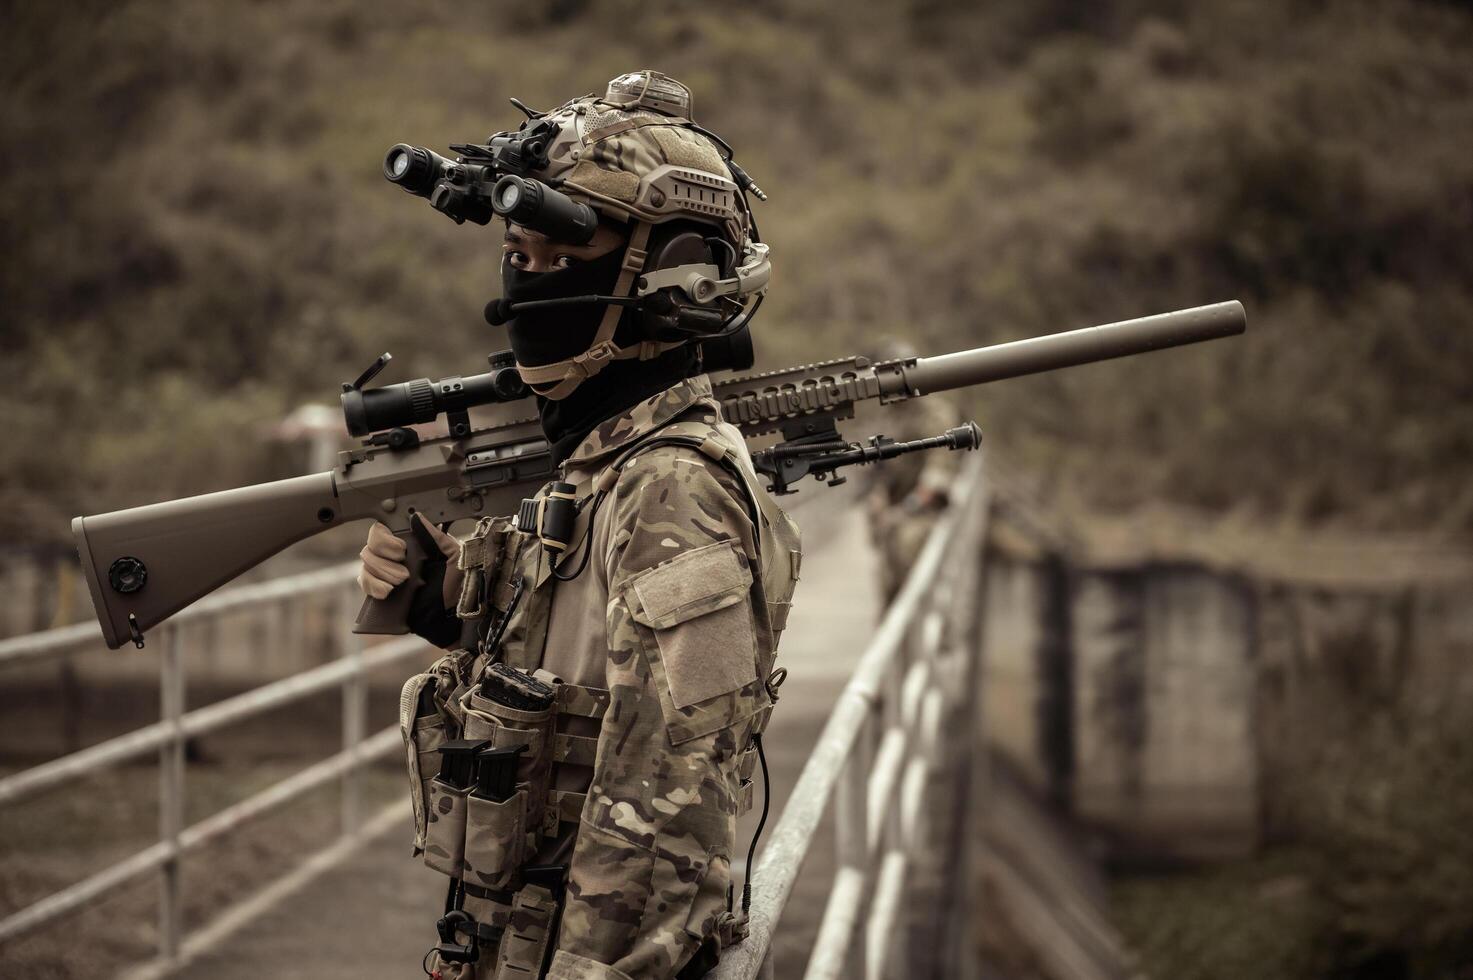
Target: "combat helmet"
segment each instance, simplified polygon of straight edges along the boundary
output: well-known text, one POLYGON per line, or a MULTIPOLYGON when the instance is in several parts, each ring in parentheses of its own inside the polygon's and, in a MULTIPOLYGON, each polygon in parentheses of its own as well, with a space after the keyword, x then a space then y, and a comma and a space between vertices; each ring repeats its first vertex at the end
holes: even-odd
MULTIPOLYGON (((603 95, 588 94, 543 113, 511 100, 527 117, 517 130, 495 134, 484 144, 452 144, 459 158, 453 163, 426 150, 401 144, 391 150, 385 162, 385 176, 458 221, 488 222, 495 215, 575 245, 590 240, 601 216, 629 227, 622 268, 610 296, 540 300, 540 304, 606 302, 605 311, 590 347, 579 355, 549 364, 517 367, 527 385, 550 399, 562 398, 613 360, 648 359, 687 343, 729 337, 745 329, 761 301, 771 274, 767 246, 760 241, 748 197, 767 197, 733 159, 729 145, 693 120, 691 92, 682 82, 647 68, 613 78, 603 95), (642 339, 621 347, 615 343, 615 330, 628 307, 637 309, 642 339)), ((485 315, 494 325, 514 317, 516 305, 500 299, 489 304, 485 315)))

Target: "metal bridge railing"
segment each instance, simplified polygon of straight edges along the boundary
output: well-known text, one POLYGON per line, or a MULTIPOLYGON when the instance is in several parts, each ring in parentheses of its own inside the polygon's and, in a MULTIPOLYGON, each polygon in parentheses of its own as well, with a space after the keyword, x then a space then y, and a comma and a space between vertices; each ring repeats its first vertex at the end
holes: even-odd
MULTIPOLYGON (((932 809, 959 819, 967 800, 937 805, 937 787, 969 771, 975 745, 979 647, 975 622, 989 499, 979 456, 968 466, 948 515, 938 524, 839 699, 755 867, 750 937, 724 954, 714 980, 742 980, 771 975, 770 949, 796 878, 832 801, 839 864, 806 973, 807 980, 862 975, 873 980, 896 975, 892 967, 918 954, 956 964, 965 958, 959 947, 944 949, 943 936, 955 944, 968 930, 938 920, 944 911, 965 916, 968 904, 955 898, 968 862, 954 854, 926 869, 925 858, 937 839, 963 840, 966 835, 937 826, 932 809), (903 920, 905 899, 915 898, 916 878, 931 877, 933 937, 903 920)), ((177 961, 183 944, 181 862, 187 853, 234 830, 242 823, 336 779, 343 780, 343 836, 354 839, 363 825, 355 774, 364 764, 401 748, 397 726, 366 734, 367 673, 379 667, 411 661, 431 650, 418 638, 404 638, 366 649, 350 629, 359 601, 352 564, 221 592, 196 603, 153 632, 161 645, 161 721, 0 780, 0 805, 11 803, 128 759, 160 753, 160 837, 157 843, 0 921, 0 943, 28 933, 139 877, 161 871, 159 964, 177 961), (192 826, 184 826, 186 740, 334 687, 343 691, 343 750, 192 826), (228 613, 336 592, 340 659, 196 710, 185 713, 184 627, 228 613)), ((102 642, 95 623, 0 641, 0 669, 102 642)), ((944 963, 935 973, 959 975, 944 963)))
MULTIPOLYGON (((368 674, 377 668, 421 658, 432 648, 413 636, 366 648, 351 628, 361 598, 354 583, 355 563, 223 591, 199 601, 151 633, 150 641, 161 643, 161 721, 0 780, 0 805, 11 803, 127 760, 159 752, 159 842, 0 921, 0 944, 35 930, 144 875, 161 872, 159 958, 164 964, 178 959, 182 948, 182 860, 186 854, 229 833, 244 823, 334 780, 341 780, 343 838, 355 838, 363 828, 358 773, 369 762, 403 748, 397 725, 367 734, 368 674), (343 695, 342 750, 195 824, 186 827, 185 743, 190 739, 336 687, 343 695), (325 596, 333 600, 341 656, 335 661, 185 713, 185 627, 244 610, 267 608, 325 596)), ((83 624, 0 641, 0 669, 102 643, 97 625, 83 624)))
POLYGON ((718 980, 744 980, 771 975, 770 950, 799 871, 812 848, 821 819, 832 801, 838 862, 829 897, 807 967, 806 980, 854 976, 961 975, 967 902, 957 899, 969 870, 964 856, 944 850, 967 837, 959 828, 939 825, 960 819, 968 806, 966 784, 978 738, 977 690, 980 654, 977 625, 988 500, 980 456, 966 470, 950 512, 935 529, 837 703, 754 870, 750 938, 726 952, 713 976, 718 980), (918 886, 932 891, 925 912, 933 928, 904 920, 906 900, 918 886), (948 785, 952 798, 937 805, 937 785, 948 785), (927 970, 915 969, 917 957, 931 964, 927 970), (918 942, 908 951, 907 938, 925 936, 918 942), (934 860, 938 841, 942 860, 934 860))

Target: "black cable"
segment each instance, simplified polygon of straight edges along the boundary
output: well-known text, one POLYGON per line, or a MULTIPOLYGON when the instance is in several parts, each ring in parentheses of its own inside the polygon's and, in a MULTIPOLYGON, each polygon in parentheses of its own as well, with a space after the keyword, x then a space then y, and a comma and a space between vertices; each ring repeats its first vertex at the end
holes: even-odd
POLYGON ((552 565, 551 574, 555 580, 564 582, 571 581, 581 575, 586 568, 592 549, 592 543, 594 531, 594 522, 597 511, 606 493, 600 491, 594 496, 585 533, 576 547, 583 547, 582 556, 577 568, 570 574, 565 576, 560 573, 561 566, 567 561, 569 552, 564 552, 562 559, 552 565))
POLYGON ((684 124, 685 127, 699 133, 717 143, 720 148, 725 151, 725 156, 727 160, 731 160, 734 154, 732 147, 722 138, 718 135, 702 126, 692 121, 687 120, 684 124))
POLYGON ((734 333, 750 323, 765 299, 765 292, 757 296, 752 306, 749 310, 745 310, 739 321, 730 329, 730 333, 734 333))
POLYGON ((757 751, 763 776, 764 790, 763 806, 757 827, 754 833, 748 853, 742 900, 743 915, 749 913, 751 900, 751 880, 754 869, 754 855, 769 814, 770 798, 770 776, 763 749, 761 733, 753 733, 752 739, 757 751))
POLYGON ((711 236, 703 239, 710 249, 714 244, 718 244, 725 249, 729 260, 727 265, 721 269, 723 278, 734 274, 739 261, 739 257, 734 246, 723 238, 719 236, 711 236))
POLYGON ((746 206, 748 219, 751 231, 750 237, 755 242, 761 243, 762 241, 754 213, 746 202, 744 194, 743 201, 746 206))
POLYGON ((514 314, 519 311, 567 305, 593 304, 598 303, 628 307, 640 305, 641 297, 620 297, 590 294, 536 300, 526 300, 507 305, 507 311, 514 314))
POLYGON ((521 598, 525 587, 525 581, 522 576, 518 576, 514 583, 514 591, 506 609, 497 622, 495 627, 491 633, 482 643, 482 652, 490 652, 494 654, 500 647, 504 633, 521 598))

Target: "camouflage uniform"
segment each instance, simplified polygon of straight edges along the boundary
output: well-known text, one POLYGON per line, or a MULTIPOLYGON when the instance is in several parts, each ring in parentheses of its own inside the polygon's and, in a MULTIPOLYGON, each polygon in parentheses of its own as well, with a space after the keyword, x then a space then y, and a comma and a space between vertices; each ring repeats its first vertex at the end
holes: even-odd
MULTIPOLYGON (((592 521, 587 569, 569 582, 554 579, 544 550, 533 536, 486 520, 466 548, 462 561, 471 571, 461 612, 490 615, 510 604, 518 576, 524 587, 496 658, 558 683, 553 782, 540 823, 545 832, 525 863, 569 863, 564 905, 548 976, 565 980, 673 978, 703 946, 730 941, 741 928, 727 913, 736 817, 750 803, 755 756, 749 742, 770 714, 769 679, 799 564, 797 529, 757 485, 738 430, 722 422, 706 376, 691 378, 599 425, 564 464, 564 477, 582 496, 600 484, 610 491, 592 521), (692 445, 660 445, 638 452, 612 473, 609 464, 649 438, 680 437, 692 445), (495 559, 487 542, 499 539, 504 560, 495 559)), ((500 943, 502 961, 519 940, 537 957, 538 922, 519 930, 514 897, 481 890, 471 874, 465 908, 482 923, 511 923, 500 943)), ((454 653, 457 687, 478 676, 486 658, 454 653)), ((496 972, 496 960, 484 952, 468 977, 529 976, 533 973, 496 972)), ((432 800, 423 819, 431 826, 445 808, 432 800)), ((463 687, 447 700, 451 714, 465 699, 463 687)), ((462 713, 461 721, 476 738, 475 720, 462 713)))
MULTIPOLYGON (((756 743, 775 695, 770 687, 778 638, 786 619, 800 556, 797 529, 759 486, 740 432, 722 421, 705 375, 680 382, 598 423, 566 458, 559 483, 573 484, 571 496, 550 484, 517 519, 485 518, 461 548, 466 579, 457 613, 501 631, 501 641, 451 653, 407 685, 400 706, 417 816, 417 844, 429 865, 459 881, 443 928, 478 938, 479 959, 467 969, 447 963, 442 975, 505 979, 546 975, 564 980, 641 980, 698 975, 744 927, 728 909, 736 817, 750 803, 756 743), (437 745, 448 738, 446 763, 487 743, 500 751, 497 773, 514 763, 517 788, 510 797, 430 777, 437 745), (571 548, 553 569, 554 546, 533 526, 580 499, 571 548), (494 659, 496 680, 543 692, 530 711, 496 698, 483 674, 494 659), (434 710, 419 718, 431 674, 434 710)), ((761 194, 713 137, 692 123, 690 90, 658 72, 638 71, 613 79, 603 97, 581 97, 523 122, 524 172, 629 230, 612 285, 589 294, 640 298, 637 318, 616 302, 597 312, 586 341, 576 312, 541 313, 511 295, 571 270, 526 276, 502 266, 517 372, 538 396, 544 433, 556 442, 558 406, 600 385, 627 393, 616 365, 652 364, 756 306, 770 275, 767 247, 757 240, 746 193, 761 194), (569 339, 568 351, 549 351, 539 340, 569 339)))
MULTIPOLYGON (((887 604, 895 598, 945 506, 958 472, 958 453, 932 451, 901 456, 870 469, 871 483, 867 501, 871 538, 880 558, 880 590, 887 604)), ((958 414, 953 406, 938 396, 908 400, 889 406, 886 434, 900 442, 935 436, 958 424, 958 414)))

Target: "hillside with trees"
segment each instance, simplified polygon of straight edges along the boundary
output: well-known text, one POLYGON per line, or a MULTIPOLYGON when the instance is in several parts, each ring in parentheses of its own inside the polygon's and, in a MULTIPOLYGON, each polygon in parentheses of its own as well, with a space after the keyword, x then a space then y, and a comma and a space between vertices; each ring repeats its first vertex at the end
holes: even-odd
POLYGON ((1473 526, 1473 271, 1472 76, 1473 14, 1464 4, 1401 2, 1188 4, 1170 0, 969 4, 930 0, 833 8, 815 1, 680 8, 564 1, 489 9, 480 21, 452 3, 73 4, 64 20, 33 4, 6 4, 0 126, 10 165, 0 211, 5 233, 2 410, 8 423, 0 523, 11 542, 65 545, 70 516, 293 473, 264 431, 301 401, 333 402, 336 388, 385 348, 395 353, 397 378, 472 372, 504 339, 478 316, 497 288, 498 239, 489 229, 456 226, 382 180, 382 152, 397 140, 439 148, 516 125, 508 95, 545 108, 634 66, 656 66, 693 86, 698 119, 730 141, 772 200, 758 211, 777 269, 758 337, 763 365, 866 350, 892 335, 937 352, 1237 297, 1250 309, 1246 339, 999 385, 972 399, 990 439, 1042 493, 1097 514, 1128 511, 1146 502, 1277 525, 1403 529, 1464 537, 1473 526))

